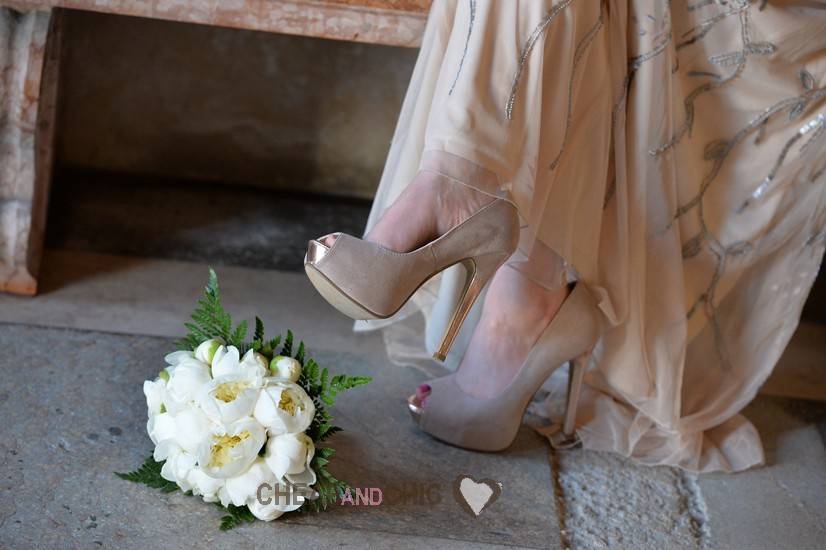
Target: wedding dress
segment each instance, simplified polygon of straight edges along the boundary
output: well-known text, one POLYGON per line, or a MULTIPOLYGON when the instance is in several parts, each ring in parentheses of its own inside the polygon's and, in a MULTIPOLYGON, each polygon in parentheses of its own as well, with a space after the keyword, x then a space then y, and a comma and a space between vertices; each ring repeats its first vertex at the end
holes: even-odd
MULTIPOLYGON (((594 350, 578 412, 577 433, 585 448, 617 452, 646 464, 667 464, 693 471, 737 471, 764 462, 759 433, 739 412, 757 394, 793 333, 826 247, 826 2, 819 0, 776 1, 720 0, 435 0, 368 224, 368 230, 422 167, 513 200, 520 212, 521 236, 514 264, 549 287, 581 279, 596 296, 608 329, 594 350)), ((384 329, 390 356, 397 362, 424 365, 444 328, 462 284, 458 266, 431 280, 391 320, 358 322, 357 330, 384 329)), ((555 421, 562 389, 554 376, 530 411, 555 421)), ((474 327, 472 313, 446 362, 454 369, 474 327)))

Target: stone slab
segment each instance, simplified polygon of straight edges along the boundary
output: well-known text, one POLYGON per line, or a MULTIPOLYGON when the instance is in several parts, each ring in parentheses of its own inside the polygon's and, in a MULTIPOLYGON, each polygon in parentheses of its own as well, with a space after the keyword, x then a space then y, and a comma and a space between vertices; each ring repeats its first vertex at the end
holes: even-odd
POLYGON ((314 354, 321 363, 340 372, 369 374, 376 378, 372 384, 341 397, 336 419, 345 430, 331 441, 340 453, 331 470, 356 486, 381 487, 388 500, 377 507, 332 506, 326 513, 285 517, 283 521, 243 526, 226 535, 217 529, 221 511, 192 497, 161 492, 118 479, 112 472, 134 469, 153 448, 145 432, 145 402, 141 389, 142 381, 156 373, 171 343, 168 339, 0 324, 0 347, 6 350, 0 359, 0 414, 4 418, 0 448, 4 460, 0 466, 0 547, 204 547, 237 547, 306 545, 313 548, 338 546, 348 542, 356 546, 467 547, 472 543, 539 548, 560 547, 551 477, 544 440, 524 428, 515 446, 503 454, 472 453, 440 444, 415 429, 404 407, 404 396, 421 378, 411 369, 388 368, 380 358, 328 352, 314 354), (452 497, 451 482, 463 472, 478 478, 490 477, 504 484, 501 497, 477 519, 464 512, 452 497), (417 497, 416 487, 430 489, 430 500, 417 497))
POLYGON ((553 467, 561 497, 558 502, 563 529, 562 534, 565 545, 574 548, 594 548, 689 549, 713 547, 705 501, 698 485, 698 476, 675 468, 642 466, 617 454, 578 449, 556 453, 553 467))
MULTIPOLYGON (((175 337, 183 336, 183 322, 187 320, 202 292, 208 276, 207 264, 124 257, 81 252, 47 250, 42 275, 42 293, 34 298, 0 294, 0 322, 83 329, 129 334, 175 337)), ((226 307, 237 321, 260 316, 270 330, 277 332, 290 328, 314 341, 323 341, 326 349, 366 353, 383 351, 383 340, 378 333, 352 334, 352 321, 328 305, 312 287, 304 274, 242 268, 213 264, 218 274, 226 307)))
POLYGON ((0 4, 22 11, 47 10, 56 7, 228 27, 398 46, 415 47, 420 44, 431 0, 237 0, 230 2, 208 2, 189 0, 3 0, 0 4))
POLYGON ((761 396, 747 407, 744 413, 756 426, 761 435, 766 452, 767 466, 733 475, 710 475, 699 478, 699 484, 708 509, 710 529, 716 548, 733 550, 748 548, 757 550, 782 548, 813 549, 823 548, 823 542, 826 538, 826 449, 824 436, 826 424, 826 403, 761 396))

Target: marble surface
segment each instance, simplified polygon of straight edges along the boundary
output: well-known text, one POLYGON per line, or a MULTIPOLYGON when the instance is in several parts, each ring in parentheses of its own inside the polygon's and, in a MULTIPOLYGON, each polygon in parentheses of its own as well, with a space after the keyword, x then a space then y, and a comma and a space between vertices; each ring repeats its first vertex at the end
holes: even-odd
POLYGON ((42 10, 58 7, 238 28, 400 46, 415 47, 420 44, 430 0, 226 0, 205 2, 196 0, 2 0, 0 4, 23 11, 42 10))
MULTIPOLYGON (((51 135, 51 118, 47 114, 54 109, 54 98, 50 93, 43 104, 44 114, 39 120, 38 112, 50 14, 45 12, 16 13, 0 6, 0 75, 0 290, 24 294, 34 294, 37 284, 36 279, 42 241, 47 189, 50 177, 50 146, 43 138, 51 135)), ((53 93, 47 82, 46 90, 53 93)))

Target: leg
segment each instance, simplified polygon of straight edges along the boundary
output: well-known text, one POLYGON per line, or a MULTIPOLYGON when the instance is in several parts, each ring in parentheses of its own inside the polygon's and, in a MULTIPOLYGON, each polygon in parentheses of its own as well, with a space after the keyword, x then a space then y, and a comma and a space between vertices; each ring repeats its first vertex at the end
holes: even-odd
MULTIPOLYGON (((488 290, 481 316, 459 368, 457 381, 466 393, 484 398, 496 395, 504 389, 516 374, 541 334, 551 321, 569 293, 564 277, 565 268, 563 259, 538 242, 531 257, 522 261, 512 260, 499 269, 488 290)), ((426 388, 419 388, 417 396, 426 397, 426 388)))
POLYGON ((3 80, 0 90, 0 290, 33 296, 37 289, 37 277, 42 251, 48 189, 51 177, 53 136, 59 50, 59 16, 53 17, 50 11, 20 13, 8 8, 0 8, 0 36, 8 38, 0 46, 0 76, 3 80))

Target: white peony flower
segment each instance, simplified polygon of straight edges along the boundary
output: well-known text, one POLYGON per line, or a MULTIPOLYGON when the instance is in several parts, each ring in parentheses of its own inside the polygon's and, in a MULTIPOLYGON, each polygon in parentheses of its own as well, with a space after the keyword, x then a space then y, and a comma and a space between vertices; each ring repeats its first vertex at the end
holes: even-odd
POLYGON ((272 437, 268 440, 264 460, 277 478, 286 480, 293 484, 303 488, 308 488, 316 482, 316 476, 310 465, 314 455, 315 448, 312 440, 305 433, 289 433, 272 437))
POLYGON ((262 378, 267 376, 267 369, 268 365, 265 357, 259 353, 249 350, 241 359, 239 351, 235 346, 221 346, 215 351, 212 362, 212 376, 215 378, 226 376, 242 376, 248 378, 262 378))
POLYGON ((215 426, 199 408, 190 406, 174 415, 175 427, 176 431, 175 436, 175 441, 179 444, 181 448, 192 454, 196 454, 200 448, 203 442, 209 435, 215 426))
POLYGON ((276 356, 271 360, 269 367, 272 374, 275 378, 289 381, 294 383, 297 382, 302 372, 301 365, 297 360, 291 357, 281 356, 276 356))
POLYGON ((214 356, 218 348, 224 344, 220 340, 212 338, 203 342, 196 348, 194 354, 195 358, 208 365, 211 365, 214 356))
POLYGON ((236 506, 242 506, 255 499, 257 495, 258 489, 264 483, 273 486, 277 481, 276 477, 260 456, 252 464, 247 471, 235 477, 226 480, 225 485, 223 490, 219 491, 219 495, 222 505, 226 506, 230 503, 236 506))
POLYGON ((213 356, 209 365, 212 367, 219 363, 228 352, 227 346, 223 345, 219 345, 213 353, 213 356))
POLYGON ((266 433, 264 427, 252 418, 247 417, 237 421, 227 427, 216 426, 201 444, 198 453, 198 464, 205 473, 211 477, 225 479, 234 477, 246 471, 255 460, 266 441, 266 433))
POLYGON ((156 445, 153 455, 156 461, 166 460, 178 453, 183 451, 195 455, 204 439, 208 436, 213 426, 202 412, 198 408, 188 407, 177 414, 163 413, 150 418, 147 426, 150 437, 156 445))
POLYGON ((252 372, 255 377, 266 377, 269 373, 268 369, 269 365, 267 358, 262 354, 249 349, 241 360, 241 365, 248 373, 252 372))
POLYGON ((168 410, 175 411, 195 400, 199 394, 203 386, 211 380, 208 366, 193 357, 183 359, 169 369, 169 380, 166 384, 166 390, 168 399, 164 402, 168 410))
POLYGON ((169 440, 174 440, 177 431, 173 415, 169 412, 165 412, 149 416, 147 423, 147 432, 154 444, 157 445, 162 441, 169 440))
POLYGON ((213 478, 204 473, 202 469, 198 467, 196 455, 185 451, 175 444, 170 442, 165 442, 161 446, 166 448, 166 458, 161 470, 161 477, 174 482, 184 491, 191 491, 197 495, 201 495, 206 502, 214 502, 218 500, 218 493, 225 486, 225 480, 213 478))
MULTIPOLYGON (((160 377, 153 381, 148 380, 144 382, 143 389, 147 403, 148 413, 150 417, 154 415, 159 414, 165 411, 164 401, 166 397, 166 381, 160 377)), ((164 369, 161 373, 167 373, 164 369)), ((168 373, 166 377, 168 380, 168 373)))
POLYGON ((262 381, 260 377, 250 379, 237 374, 218 377, 205 385, 198 399, 200 407, 211 420, 228 425, 244 417, 250 416, 257 401, 262 381))
POLYGON ((187 480, 191 487, 193 494, 202 496, 203 500, 207 502, 218 502, 218 492, 225 486, 226 480, 222 479, 214 478, 206 474, 199 466, 191 470, 188 475, 187 480))
POLYGON ((270 435, 304 432, 309 426, 313 419, 315 412, 315 407, 311 399, 301 387, 294 383, 272 379, 265 379, 265 387, 261 390, 252 415, 269 430, 270 435))
POLYGON ((313 491, 295 487, 283 482, 267 482, 259 485, 253 498, 247 501, 248 508, 255 517, 264 521, 272 521, 284 513, 296 510, 301 507, 308 498, 315 494, 313 491))
POLYGON ((171 366, 175 366, 182 361, 187 359, 194 358, 195 356, 194 352, 188 351, 177 351, 167 354, 164 359, 166 363, 171 366))
POLYGON ((167 457, 161 470, 161 476, 166 479, 174 482, 178 484, 182 491, 187 491, 192 490, 192 485, 188 478, 193 470, 197 467, 196 462, 196 457, 192 454, 181 450, 178 448, 167 457))

